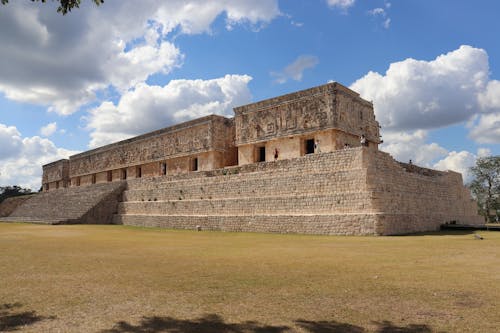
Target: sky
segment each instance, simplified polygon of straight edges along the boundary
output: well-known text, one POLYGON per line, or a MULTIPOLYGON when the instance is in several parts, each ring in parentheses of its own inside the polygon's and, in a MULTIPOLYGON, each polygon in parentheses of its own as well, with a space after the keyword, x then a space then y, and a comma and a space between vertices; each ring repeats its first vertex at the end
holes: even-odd
POLYGON ((441 170, 453 170, 463 173, 465 183, 470 180, 469 169, 479 156, 500 155, 500 19, 500 1, 492 0, 198 0, 107 0, 100 7, 84 0, 81 7, 64 16, 56 12, 57 2, 37 3, 27 1, 12 1, 0 9, 0 186, 17 185, 38 190, 41 184, 42 165, 86 150, 209 114, 233 115, 233 107, 335 81, 351 88, 373 103, 384 143, 380 148, 399 160, 441 170))

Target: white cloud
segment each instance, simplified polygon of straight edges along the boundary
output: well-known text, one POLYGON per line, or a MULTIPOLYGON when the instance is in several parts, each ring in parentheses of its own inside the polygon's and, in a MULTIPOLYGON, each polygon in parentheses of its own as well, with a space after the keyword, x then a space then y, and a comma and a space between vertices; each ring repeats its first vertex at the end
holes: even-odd
POLYGON ((369 14, 373 16, 375 16, 380 15, 385 17, 386 15, 385 9, 381 8, 375 8, 373 9, 368 11, 369 14))
POLYGON ((56 147, 50 140, 36 136, 23 138, 17 129, 12 126, 10 128, 0 123, 0 137, 2 144, 2 148, 8 147, 1 150, 0 159, 0 186, 13 185, 17 185, 37 191, 41 187, 42 165, 43 165, 62 158, 66 158, 79 152, 64 149, 56 147))
POLYGON ((391 7, 391 3, 387 2, 386 1, 384 8, 380 7, 375 8, 368 11, 368 15, 372 16, 373 17, 377 20, 381 20, 381 25, 386 29, 390 28, 391 18, 388 17, 388 11, 391 7))
POLYGON ((492 80, 488 82, 485 90, 479 93, 478 96, 479 103, 482 109, 488 111, 500 110, 500 81, 496 80, 492 80))
POLYGON ((410 160, 416 165, 444 171, 449 170, 461 173, 464 183, 470 182, 472 176, 469 171, 470 167, 474 166, 477 158, 490 155, 491 151, 487 148, 479 148, 476 154, 464 150, 459 152, 448 150, 436 143, 427 143, 428 132, 424 130, 418 130, 413 132, 389 132, 384 135, 384 142, 381 146, 380 149, 388 152, 397 160, 407 162, 410 160))
POLYGON ((386 29, 388 29, 390 26, 391 20, 392 19, 388 18, 387 19, 386 18, 382 24, 382 26, 386 29))
POLYGON ((436 143, 428 143, 426 142, 428 134, 427 131, 421 130, 410 132, 386 132, 383 136, 384 143, 381 145, 381 149, 388 152, 399 161, 408 162, 409 160, 418 165, 426 167, 431 167, 432 164, 439 159, 447 155, 448 151, 436 143))
POLYGON ((53 123, 50 123, 40 129, 40 132, 43 136, 48 137, 54 134, 57 130, 57 123, 55 122, 51 122, 53 123))
POLYGON ((331 7, 333 8, 335 7, 343 9, 347 9, 355 4, 355 0, 327 0, 327 4, 331 7))
POLYGON ((479 116, 477 121, 470 130, 469 136, 474 140, 479 143, 488 144, 500 144, 500 112, 496 113, 481 115, 479 116))
POLYGON ((169 126, 177 123, 211 114, 217 114, 229 116, 233 116, 232 107, 248 103, 251 99, 251 95, 247 85, 252 78, 247 75, 226 75, 225 77, 209 80, 173 80, 164 86, 150 86, 146 84, 140 84, 134 89, 124 94, 117 105, 110 102, 103 103, 98 107, 90 111, 90 115, 88 119, 88 127, 91 131, 91 138, 90 147, 100 146, 146 132, 169 126))
POLYGON ((199 0, 145 0, 141 1, 109 1, 96 8, 92 4, 84 2, 78 12, 63 16, 55 12, 53 6, 36 6, 23 2, 12 2, 0 11, 0 44, 10 46, 0 49, 0 91, 12 100, 47 106, 49 110, 64 114, 76 112, 79 107, 96 99, 96 93, 111 86, 123 92, 143 82, 154 73, 168 73, 182 63, 183 55, 172 41, 171 32, 190 34, 210 32, 211 23, 221 15, 225 15, 228 26, 232 27, 239 24, 246 24, 252 27, 260 27, 280 15, 277 0, 259 0, 250 2, 242 0, 203 1, 199 0))
POLYGON ((0 140, 2 147, 0 151, 0 160, 8 158, 16 155, 20 148, 22 144, 20 134, 15 126, 11 126, 7 127, 6 125, 0 123, 0 140))
POLYGON ((313 68, 319 63, 318 57, 309 55, 301 55, 293 62, 287 66, 280 72, 271 72, 271 76, 275 77, 275 82, 281 84, 285 83, 290 79, 297 81, 302 81, 303 73, 306 69, 313 68))
POLYGON ((391 130, 408 130, 437 128, 465 121, 479 111, 478 95, 484 91, 488 83, 489 67, 487 54, 484 50, 462 45, 459 49, 440 56, 433 60, 428 61, 409 59, 391 64, 384 75, 371 71, 363 77, 352 84, 351 88, 360 93, 363 98, 373 101, 377 118, 381 124, 383 128, 391 130))
POLYGON ((433 168, 444 171, 449 170, 461 173, 464 183, 468 183, 472 180, 472 176, 469 170, 470 167, 474 166, 476 162, 477 156, 467 151, 461 151, 459 152, 453 151, 448 153, 447 157, 434 164, 433 168))
POLYGON ((477 155, 479 157, 484 157, 491 156, 491 150, 488 148, 478 148, 477 155))

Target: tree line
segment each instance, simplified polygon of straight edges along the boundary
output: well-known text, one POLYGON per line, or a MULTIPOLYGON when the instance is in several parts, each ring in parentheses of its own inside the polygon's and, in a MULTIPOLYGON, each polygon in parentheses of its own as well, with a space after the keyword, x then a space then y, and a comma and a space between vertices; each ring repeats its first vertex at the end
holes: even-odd
POLYGON ((491 156, 489 157, 478 158, 475 166, 470 169, 474 177, 472 181, 469 185, 471 191, 478 204, 479 213, 484 216, 488 223, 499 222, 500 214, 500 156, 491 156))
MULTIPOLYGON (((59 4, 57 11, 63 15, 67 14, 69 12, 73 9, 75 8, 79 8, 80 4, 81 4, 81 0, 58 0, 56 1, 60 3, 59 4)), ((97 5, 103 4, 105 0, 93 0, 91 1, 97 5)), ((40 2, 44 3, 48 0, 30 0, 33 2, 40 2)), ((10 1, 8 0, 1 0, 1 4, 5 5, 10 1)))

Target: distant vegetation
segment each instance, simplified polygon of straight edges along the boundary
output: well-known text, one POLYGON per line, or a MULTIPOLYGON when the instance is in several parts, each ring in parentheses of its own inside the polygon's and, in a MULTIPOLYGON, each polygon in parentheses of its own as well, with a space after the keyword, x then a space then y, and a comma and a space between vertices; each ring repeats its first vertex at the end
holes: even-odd
POLYGON ((20 196, 29 194, 33 194, 32 193, 31 189, 20 188, 22 187, 15 185, 14 186, 10 186, 0 187, 0 203, 4 200, 10 197, 20 196))
POLYGON ((491 156, 489 157, 478 158, 475 166, 470 169, 474 177, 473 181, 468 185, 478 203, 480 214, 484 216, 488 223, 499 222, 500 206, 500 156, 491 156))
MULTIPOLYGON (((80 4, 81 4, 81 0, 57 0, 60 4, 57 10, 57 12, 58 12, 64 15, 71 11, 74 8, 79 8, 80 4)), ((100 4, 104 3, 104 0, 92 0, 96 5, 100 5, 100 4)), ((45 4, 46 0, 30 0, 33 2, 41 2, 45 4)), ((7 4, 10 0, 0 0, 3 5, 7 4)))

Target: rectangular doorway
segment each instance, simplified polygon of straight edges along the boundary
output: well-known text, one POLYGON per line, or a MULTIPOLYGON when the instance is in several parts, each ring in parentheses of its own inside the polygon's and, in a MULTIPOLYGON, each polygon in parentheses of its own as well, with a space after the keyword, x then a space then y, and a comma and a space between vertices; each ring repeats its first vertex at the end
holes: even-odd
POLYGON ((265 162, 266 160, 266 151, 265 146, 262 146, 257 148, 257 162, 265 162))
POLYGON ((306 140, 305 141, 305 154, 313 154, 315 151, 315 140, 313 139, 308 139, 306 140))

